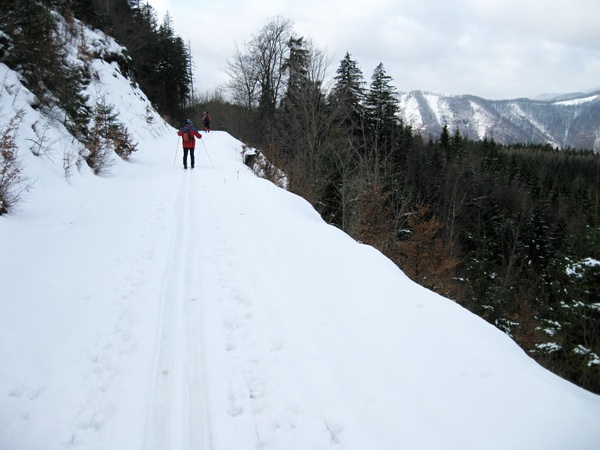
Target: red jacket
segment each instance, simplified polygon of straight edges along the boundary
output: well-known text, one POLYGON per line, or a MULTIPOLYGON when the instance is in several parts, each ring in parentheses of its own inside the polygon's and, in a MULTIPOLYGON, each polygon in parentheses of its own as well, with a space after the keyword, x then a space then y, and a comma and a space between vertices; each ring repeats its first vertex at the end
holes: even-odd
POLYGON ((202 136, 197 129, 192 126, 186 125, 182 129, 178 131, 178 135, 181 136, 188 132, 189 140, 186 140, 184 136, 183 143, 183 148, 195 148, 195 138, 201 139, 202 136))

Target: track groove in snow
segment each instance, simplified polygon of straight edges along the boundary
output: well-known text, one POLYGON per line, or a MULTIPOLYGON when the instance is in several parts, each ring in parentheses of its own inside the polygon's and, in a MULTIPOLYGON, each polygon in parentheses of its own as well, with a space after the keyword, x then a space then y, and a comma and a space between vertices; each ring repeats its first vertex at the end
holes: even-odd
POLYGON ((204 349, 204 344, 201 333, 202 300, 198 294, 199 265, 198 260, 199 249, 197 236, 198 216, 196 202, 193 196, 193 174, 186 174, 182 176, 175 207, 177 219, 165 268, 161 291, 161 307, 156 362, 150 395, 152 399, 149 407, 146 429, 145 448, 152 449, 179 448, 210 449, 210 427, 208 415, 204 349))

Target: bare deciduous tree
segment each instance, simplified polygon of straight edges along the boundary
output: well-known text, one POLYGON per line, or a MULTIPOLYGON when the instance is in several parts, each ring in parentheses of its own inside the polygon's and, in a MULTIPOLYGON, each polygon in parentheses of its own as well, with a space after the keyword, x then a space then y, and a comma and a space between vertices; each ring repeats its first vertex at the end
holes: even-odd
POLYGON ((273 114, 277 101, 281 98, 284 72, 281 70, 287 58, 289 49, 287 43, 292 34, 292 25, 291 20, 278 16, 269 21, 258 34, 254 36, 249 42, 245 43, 242 49, 237 48, 233 59, 228 62, 227 71, 231 78, 229 87, 235 100, 239 101, 251 111, 257 109, 273 114))

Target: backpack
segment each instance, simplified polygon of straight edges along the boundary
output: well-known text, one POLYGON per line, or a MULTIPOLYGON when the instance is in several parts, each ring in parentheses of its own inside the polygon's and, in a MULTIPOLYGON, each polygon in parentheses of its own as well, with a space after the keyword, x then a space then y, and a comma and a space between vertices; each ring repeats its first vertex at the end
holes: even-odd
POLYGON ((191 130, 186 130, 188 131, 183 132, 182 136, 183 140, 183 142, 190 142, 193 138, 193 134, 192 136, 191 130))

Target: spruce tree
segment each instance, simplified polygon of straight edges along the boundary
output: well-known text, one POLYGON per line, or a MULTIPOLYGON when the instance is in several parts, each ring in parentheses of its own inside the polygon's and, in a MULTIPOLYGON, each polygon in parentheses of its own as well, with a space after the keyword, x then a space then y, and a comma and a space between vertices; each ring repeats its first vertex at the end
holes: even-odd
POLYGON ((158 30, 158 40, 159 60, 157 63, 157 72, 161 88, 160 97, 161 111, 171 116, 180 116, 188 105, 191 86, 190 70, 191 58, 188 52, 188 49, 181 37, 175 35, 172 25, 170 15, 166 14, 162 24, 158 30))
POLYGON ((385 172, 394 148, 395 135, 399 129, 400 122, 397 116, 398 108, 398 95, 395 87, 391 84, 392 78, 386 74, 383 64, 380 63, 373 72, 371 83, 365 99, 367 132, 368 139, 368 155, 370 160, 371 170, 376 179, 385 172))
POLYGON ((363 74, 359 67, 357 62, 351 59, 350 54, 347 52, 345 56, 341 61, 335 77, 335 84, 332 90, 329 100, 334 113, 345 126, 351 129, 360 130, 364 117, 365 82, 363 78, 363 74))
POLYGON ((386 74, 383 64, 381 62, 374 70, 371 83, 365 101, 367 118, 370 126, 377 132, 383 132, 388 130, 398 123, 398 119, 397 115, 399 108, 398 96, 396 88, 391 84, 392 78, 386 74))
POLYGON ((330 93, 328 101, 331 124, 329 132, 329 144, 325 149, 320 172, 320 201, 316 207, 326 220, 348 232, 354 233, 358 227, 356 210, 358 196, 356 179, 360 156, 364 148, 364 111, 365 81, 357 62, 351 59, 350 54, 348 52, 341 61, 335 77, 335 84, 330 93))

